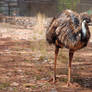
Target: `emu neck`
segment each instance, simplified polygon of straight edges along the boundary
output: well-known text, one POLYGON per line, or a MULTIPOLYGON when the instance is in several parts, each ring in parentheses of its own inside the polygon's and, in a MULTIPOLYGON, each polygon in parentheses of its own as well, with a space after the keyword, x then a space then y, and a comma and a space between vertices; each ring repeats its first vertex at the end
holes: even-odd
POLYGON ((86 23, 85 19, 82 23, 82 32, 84 37, 86 37, 87 30, 86 27, 86 23))

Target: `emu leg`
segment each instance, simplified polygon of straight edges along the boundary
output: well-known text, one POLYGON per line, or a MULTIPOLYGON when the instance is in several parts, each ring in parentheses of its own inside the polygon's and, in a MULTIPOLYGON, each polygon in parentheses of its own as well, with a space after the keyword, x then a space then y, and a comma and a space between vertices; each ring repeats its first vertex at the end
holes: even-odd
POLYGON ((71 65, 73 57, 74 51, 70 50, 69 51, 69 60, 68 73, 68 79, 67 86, 70 86, 71 84, 71 65))
POLYGON ((53 83, 55 83, 56 79, 56 68, 57 58, 59 50, 59 48, 57 47, 55 47, 55 55, 54 68, 54 74, 53 79, 53 83))

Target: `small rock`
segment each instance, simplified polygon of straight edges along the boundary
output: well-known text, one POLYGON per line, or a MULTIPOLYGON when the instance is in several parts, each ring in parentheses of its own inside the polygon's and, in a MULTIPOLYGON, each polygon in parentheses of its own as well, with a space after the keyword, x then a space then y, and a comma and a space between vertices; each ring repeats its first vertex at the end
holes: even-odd
POLYGON ((15 87, 19 85, 17 82, 13 82, 11 85, 11 86, 15 86, 15 87))
POLYGON ((50 92, 56 92, 58 91, 54 88, 52 88, 50 92))
POLYGON ((30 80, 30 83, 35 84, 36 82, 36 80, 30 80))
POLYGON ((48 76, 47 78, 42 78, 41 80, 45 81, 49 80, 48 76))
POLYGON ((23 71, 21 69, 17 71, 21 73, 23 71))
POLYGON ((12 91, 13 91, 13 88, 10 87, 9 90, 12 91))
POLYGON ((12 74, 13 73, 9 72, 8 71, 7 76, 12 76, 12 74))

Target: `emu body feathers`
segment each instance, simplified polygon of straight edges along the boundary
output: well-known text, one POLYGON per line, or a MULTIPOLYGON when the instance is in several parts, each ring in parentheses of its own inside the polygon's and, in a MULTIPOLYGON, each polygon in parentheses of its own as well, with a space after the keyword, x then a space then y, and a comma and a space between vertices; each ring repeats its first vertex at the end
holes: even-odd
POLYGON ((66 10, 63 12, 58 16, 53 18, 51 23, 46 33, 46 38, 48 42, 48 43, 53 44, 57 45, 56 44, 55 42, 57 41, 59 43, 57 44, 59 48, 61 43, 64 47, 65 47, 69 49, 75 50, 80 49, 87 45, 88 41, 90 37, 90 34, 88 26, 85 22, 84 24, 84 20, 83 22, 81 18, 80 20, 80 15, 77 13, 70 10, 66 10), (85 42, 84 40, 85 38, 85 42), (81 46, 78 46, 79 45, 81 46))
POLYGON ((69 59, 68 74, 68 79, 67 86, 70 86, 71 82, 71 65, 73 56, 75 51, 80 49, 86 46, 90 37, 90 32, 88 26, 89 21, 90 23, 90 19, 87 14, 79 14, 70 10, 65 10, 65 11, 60 14, 60 15, 53 18, 50 24, 50 25, 47 30, 46 35, 46 41, 47 39, 48 43, 56 45, 55 46, 55 56, 54 67, 54 71, 53 82, 55 82, 56 78, 56 63, 59 50, 59 48, 65 47, 69 49, 69 59))

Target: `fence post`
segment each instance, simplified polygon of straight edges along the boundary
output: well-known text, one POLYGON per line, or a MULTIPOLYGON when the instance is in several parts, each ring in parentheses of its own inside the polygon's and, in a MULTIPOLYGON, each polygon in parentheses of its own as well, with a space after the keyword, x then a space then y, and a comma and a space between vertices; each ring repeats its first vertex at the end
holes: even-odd
POLYGON ((10 7, 11 9, 10 4, 10 2, 7 2, 8 6, 8 14, 10 17, 11 12, 10 14, 10 7))

